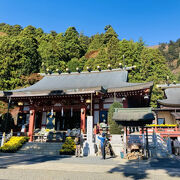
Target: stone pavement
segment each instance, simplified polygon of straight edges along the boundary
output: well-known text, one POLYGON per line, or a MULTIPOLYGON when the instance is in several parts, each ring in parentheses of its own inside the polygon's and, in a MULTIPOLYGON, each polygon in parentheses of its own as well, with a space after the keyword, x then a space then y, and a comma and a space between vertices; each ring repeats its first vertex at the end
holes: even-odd
POLYGON ((107 180, 132 179, 161 179, 165 180, 172 179, 180 179, 180 160, 176 159, 157 159, 133 161, 123 160, 119 158, 110 159, 103 160, 99 157, 87 157, 79 158, 67 156, 45 156, 25 154, 6 154, 0 153, 0 179, 27 179, 49 180, 54 179, 75 180, 73 179, 81 180, 79 179, 86 180, 104 180, 109 179, 107 180))

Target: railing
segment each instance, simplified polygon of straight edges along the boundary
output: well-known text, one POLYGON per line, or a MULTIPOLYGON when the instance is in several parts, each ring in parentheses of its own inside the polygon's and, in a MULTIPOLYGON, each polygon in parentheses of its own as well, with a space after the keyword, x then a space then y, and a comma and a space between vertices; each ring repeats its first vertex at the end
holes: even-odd
POLYGON ((10 133, 6 135, 5 132, 3 134, 1 140, 1 145, 0 143, 1 147, 5 144, 3 143, 7 142, 13 135, 13 132, 11 131, 10 133))
POLYGON ((153 133, 153 131, 159 134, 163 137, 167 136, 171 136, 172 137, 180 135, 180 128, 174 127, 150 127, 152 128, 148 128, 148 133, 153 133))
POLYGON ((159 135, 158 135, 155 133, 152 135, 145 136, 141 135, 127 135, 128 139, 132 139, 132 142, 128 141, 128 142, 133 143, 135 143, 142 144, 140 145, 146 149, 155 151, 160 150, 170 155, 171 153, 172 155, 171 144, 169 137, 168 139, 166 139, 164 138, 159 135), (136 140, 133 142, 133 136, 135 140, 135 137, 137 137, 137 142, 136 140), (148 138, 148 148, 147 145, 147 139, 145 138, 148 138))

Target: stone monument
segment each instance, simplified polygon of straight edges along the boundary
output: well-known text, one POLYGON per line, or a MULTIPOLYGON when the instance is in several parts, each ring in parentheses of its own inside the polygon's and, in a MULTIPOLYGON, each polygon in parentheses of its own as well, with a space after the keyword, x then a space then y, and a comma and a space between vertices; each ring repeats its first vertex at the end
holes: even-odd
POLYGON ((87 155, 93 156, 94 155, 95 155, 94 147, 93 136, 93 116, 87 116, 87 140, 85 141, 84 148, 84 155, 88 156, 87 155))

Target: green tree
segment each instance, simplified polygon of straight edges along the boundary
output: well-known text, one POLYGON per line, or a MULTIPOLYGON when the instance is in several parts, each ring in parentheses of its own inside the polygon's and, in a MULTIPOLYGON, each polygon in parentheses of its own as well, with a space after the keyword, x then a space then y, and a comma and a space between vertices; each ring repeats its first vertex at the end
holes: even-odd
POLYGON ((94 64, 93 62, 93 67, 92 65, 90 66, 94 69, 92 70, 97 70, 97 66, 101 66, 99 67, 103 70, 107 69, 107 67, 110 62, 111 61, 107 58, 107 54, 105 49, 103 47, 99 52, 96 58, 95 59, 94 64))
POLYGON ((107 59, 108 59, 110 64, 111 64, 113 68, 116 68, 121 59, 120 55, 120 51, 119 40, 115 37, 113 36, 109 41, 107 45, 107 59))
POLYGON ((98 34, 97 32, 97 34, 91 37, 90 39, 90 43, 88 48, 88 52, 90 52, 90 51, 99 49, 105 47, 104 44, 104 34, 98 34))
POLYGON ((79 67, 80 64, 78 59, 76 58, 74 58, 70 60, 67 64, 67 67, 71 70, 69 71, 76 72, 76 68, 79 67))
POLYGON ((78 58, 82 57, 85 53, 83 50, 83 48, 80 43, 79 38, 79 34, 75 28, 76 27, 69 27, 66 31, 64 35, 64 41, 65 47, 64 45, 65 51, 65 52, 67 55, 67 61, 71 60, 73 58, 78 58))
POLYGON ((20 36, 25 36, 33 38, 37 37, 36 36, 36 28, 33 26, 30 25, 26 27, 21 31, 20 36))
POLYGON ((14 120, 11 114, 10 113, 6 113, 2 115, 1 120, 1 132, 4 132, 9 133, 11 130, 12 129, 14 128, 14 120))
POLYGON ((86 62, 85 62, 83 70, 86 71, 87 71, 87 67, 91 68, 92 70, 93 68, 95 59, 93 58, 88 59, 86 62))
POLYGON ((123 127, 122 126, 117 124, 113 119, 112 121, 113 113, 115 112, 115 108, 121 108, 123 107, 121 103, 117 102, 114 102, 110 107, 108 111, 108 124, 110 127, 110 133, 113 134, 120 134, 124 133, 122 131, 123 127))
POLYGON ((87 51, 90 41, 88 36, 86 36, 82 33, 80 33, 79 38, 80 45, 82 48, 83 53, 84 55, 87 51))
POLYGON ((80 58, 79 61, 79 67, 82 71, 84 67, 86 62, 87 62, 87 60, 85 56, 84 56, 80 58))
POLYGON ((117 34, 112 27, 109 27, 106 31, 104 35, 104 44, 107 44, 109 42, 112 37, 116 38, 119 36, 117 34))
POLYGON ((154 87, 152 92, 151 101, 151 105, 152 107, 156 107, 156 101, 157 99, 161 99, 163 98, 163 94, 162 91, 156 88, 156 84, 165 83, 168 75, 170 79, 170 81, 174 81, 174 77, 167 65, 166 62, 166 60, 162 55, 158 49, 152 49, 144 48, 140 56, 139 63, 136 70, 136 73, 134 73, 134 77, 131 79, 129 79, 131 83, 132 82, 148 82, 153 81, 154 83, 154 87))

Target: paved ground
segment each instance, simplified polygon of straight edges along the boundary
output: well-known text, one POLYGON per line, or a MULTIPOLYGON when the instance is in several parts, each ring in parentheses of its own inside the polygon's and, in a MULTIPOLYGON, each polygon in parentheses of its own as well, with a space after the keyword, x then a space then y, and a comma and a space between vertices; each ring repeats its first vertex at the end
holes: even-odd
POLYGON ((28 179, 34 180, 38 179, 39 180, 54 180, 58 179, 69 180, 112 180, 135 179, 152 179, 156 180, 159 179, 164 180, 173 179, 180 179, 180 159, 153 159, 146 161, 131 161, 123 160, 118 158, 112 159, 111 158, 104 160, 100 159, 100 157, 87 157, 79 158, 67 156, 45 156, 25 154, 6 154, 0 153, 0 179, 7 179, 30 180, 28 179))

